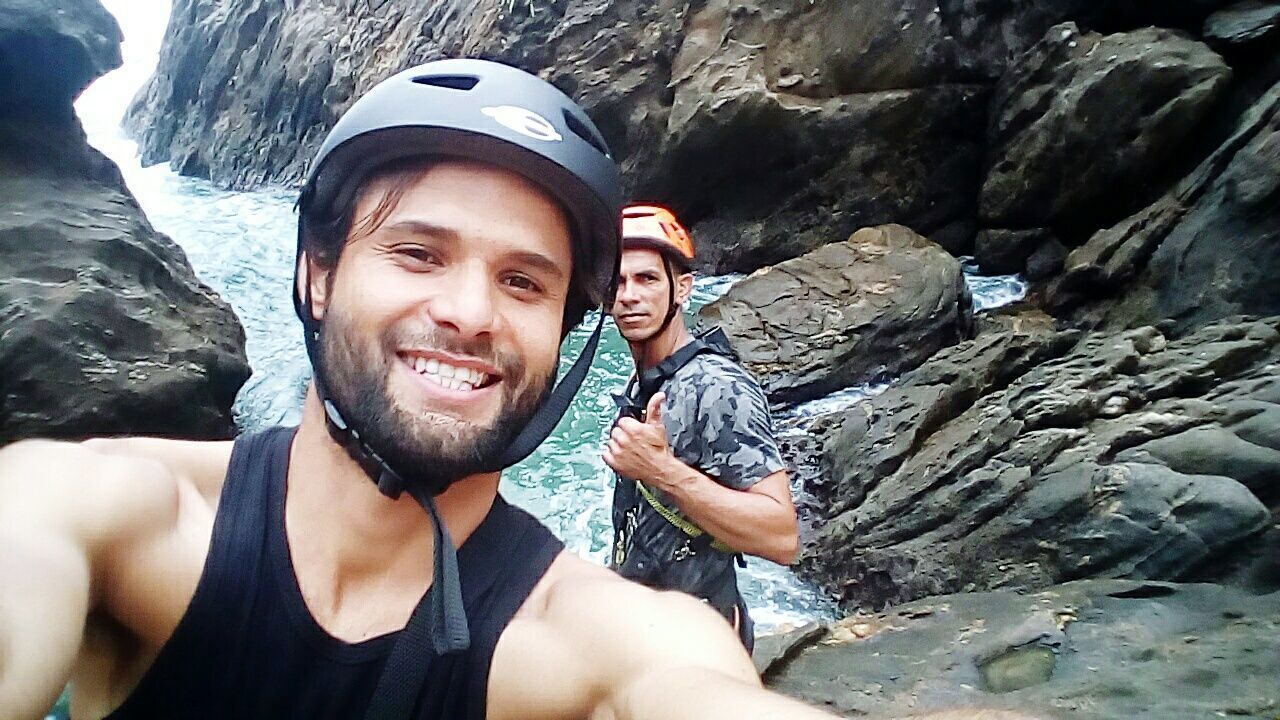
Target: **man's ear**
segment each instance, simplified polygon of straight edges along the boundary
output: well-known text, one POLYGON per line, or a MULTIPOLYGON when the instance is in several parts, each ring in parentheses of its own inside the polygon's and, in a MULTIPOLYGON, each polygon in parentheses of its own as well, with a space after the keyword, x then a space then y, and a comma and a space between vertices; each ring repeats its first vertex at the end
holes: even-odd
POLYGON ((313 262, 307 252, 303 251, 299 256, 296 278, 296 288, 300 296, 304 299, 308 297, 306 290, 310 290, 309 298, 312 318, 317 321, 323 320, 327 304, 327 292, 330 286, 329 277, 331 269, 322 268, 317 263, 313 262))
POLYGON ((691 294, 694 283, 694 278, 692 273, 683 273, 677 277, 676 302, 683 305, 687 301, 691 294))

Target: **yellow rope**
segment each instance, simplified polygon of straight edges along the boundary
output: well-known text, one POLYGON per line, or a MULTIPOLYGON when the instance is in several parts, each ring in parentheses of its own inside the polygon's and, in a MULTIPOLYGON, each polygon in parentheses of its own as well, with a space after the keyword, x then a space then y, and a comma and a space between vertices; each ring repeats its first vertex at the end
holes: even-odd
MULTIPOLYGON (((664 505, 644 483, 636 481, 636 485, 645 499, 663 518, 692 538, 696 538, 706 534, 704 530, 664 505)), ((734 550, 719 540, 713 539, 711 547, 716 550, 733 554, 734 550)))

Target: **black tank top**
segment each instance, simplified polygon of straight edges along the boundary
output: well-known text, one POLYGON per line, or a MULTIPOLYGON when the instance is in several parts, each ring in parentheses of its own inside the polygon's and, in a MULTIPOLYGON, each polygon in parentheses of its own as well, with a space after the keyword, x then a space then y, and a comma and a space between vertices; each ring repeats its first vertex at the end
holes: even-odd
MULTIPOLYGON (((222 491, 206 563, 189 607, 141 683, 108 720, 200 718, 221 719, 362 718, 398 632, 352 644, 336 639, 319 626, 307 609, 294 574, 284 529, 285 484, 293 429, 277 428, 236 440, 222 491)), ((485 519, 458 550, 464 604, 473 636, 470 651, 444 656, 431 655, 416 718, 485 718, 489 667, 498 637, 564 545, 533 517, 498 497, 485 519)))

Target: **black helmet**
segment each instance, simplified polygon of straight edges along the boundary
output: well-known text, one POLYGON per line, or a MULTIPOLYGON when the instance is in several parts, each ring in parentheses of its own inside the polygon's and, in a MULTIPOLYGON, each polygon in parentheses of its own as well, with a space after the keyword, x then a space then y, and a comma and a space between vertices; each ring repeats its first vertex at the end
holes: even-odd
MULTIPOLYGON (((570 215, 573 224, 575 273, 582 273, 582 286, 592 307, 606 304, 616 275, 619 252, 619 217, 622 205, 620 174, 597 127, 579 106, 552 85, 519 69, 484 60, 455 59, 432 62, 406 70, 380 83, 356 101, 334 126, 316 155, 298 204, 305 217, 327 220, 358 191, 372 171, 394 161, 420 155, 454 156, 500 166, 522 175, 555 197, 570 215)), ((566 323, 568 327, 580 321, 584 308, 566 323)))
MULTIPOLYGON (((376 169, 398 160, 427 155, 476 160, 517 172, 556 198, 571 217, 573 236, 574 275, 592 307, 601 307, 612 301, 620 255, 621 183, 619 173, 598 130, 578 105, 550 84, 521 70, 483 60, 442 60, 408 69, 382 82, 358 99, 335 125, 318 152, 300 196, 298 252, 301 257, 308 222, 330 223, 376 169)), ((319 358, 320 323, 311 316, 309 290, 299 294, 295 281, 295 307, 304 326, 306 347, 315 371, 315 384, 331 436, 352 456, 389 497, 407 491, 431 513, 436 534, 436 561, 440 592, 427 593, 438 604, 429 613, 440 621, 430 636, 440 653, 467 647, 469 637, 461 604, 454 548, 436 514, 433 497, 459 478, 432 477, 429 468, 391 468, 377 448, 371 446, 327 391, 319 358)), ((497 471, 519 462, 545 440, 564 413, 591 365, 603 325, 604 312, 581 354, 504 452, 476 471, 497 471)), ((562 335, 579 322, 588 308, 567 310, 562 335)))

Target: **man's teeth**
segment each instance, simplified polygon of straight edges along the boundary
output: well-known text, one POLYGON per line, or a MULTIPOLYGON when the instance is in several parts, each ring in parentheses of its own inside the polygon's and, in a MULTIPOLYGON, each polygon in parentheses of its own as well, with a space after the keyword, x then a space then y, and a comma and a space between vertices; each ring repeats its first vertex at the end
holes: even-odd
POLYGON ((434 359, 428 359, 421 357, 416 357, 412 364, 415 371, 427 378, 447 388, 457 390, 472 390, 484 383, 488 375, 473 369, 452 366, 434 359))

